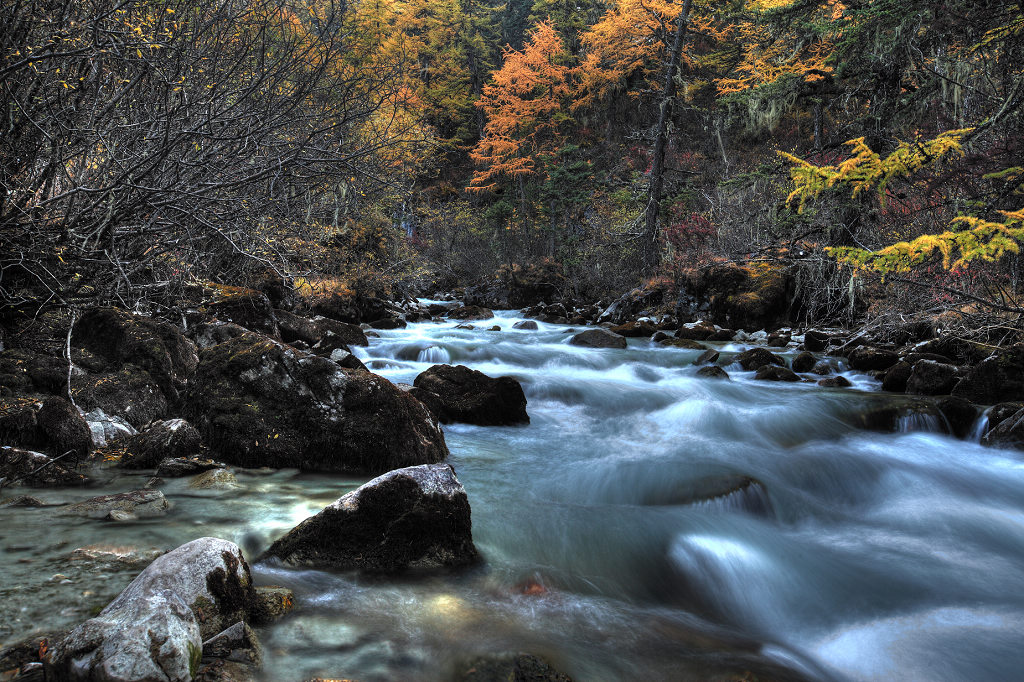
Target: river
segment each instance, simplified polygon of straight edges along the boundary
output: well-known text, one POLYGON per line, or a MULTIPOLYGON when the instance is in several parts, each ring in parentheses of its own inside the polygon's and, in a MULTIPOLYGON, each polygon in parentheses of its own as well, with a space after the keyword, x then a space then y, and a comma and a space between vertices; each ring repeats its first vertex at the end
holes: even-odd
MULTIPOLYGON (((655 346, 645 339, 631 339, 625 351, 571 347, 569 327, 540 323, 537 331, 511 329, 520 315, 507 310, 466 330, 446 321, 386 331, 356 352, 369 368, 395 382, 410 383, 433 363, 450 362, 522 381, 532 423, 516 427, 445 426, 450 459, 467 491, 483 565, 457 575, 383 580, 262 565, 252 566, 258 583, 286 585, 296 591, 296 612, 263 632, 267 680, 301 680, 316 676, 372 680, 443 680, 459 662, 485 652, 524 651, 542 656, 578 681, 685 680, 749 670, 771 677, 820 680, 1020 680, 1024 666, 1024 468, 1020 454, 947 436, 941 418, 907 414, 894 434, 857 429, 858 416, 882 403, 904 405, 905 398, 877 394, 878 382, 847 371, 853 389, 759 382, 728 359, 745 346, 719 344, 730 381, 696 377, 696 351, 655 346)), ((166 518, 117 524, 55 516, 51 510, 0 508, 0 545, 5 578, 0 588, 0 646, 40 629, 73 626, 118 593, 154 553, 207 534, 239 542, 251 556, 292 526, 366 480, 283 471, 238 471, 239 488, 214 491, 192 491, 185 480, 170 480, 161 488, 175 506, 166 518)), ((147 476, 107 471, 112 480, 88 491, 30 491, 54 503, 141 487, 147 476)))

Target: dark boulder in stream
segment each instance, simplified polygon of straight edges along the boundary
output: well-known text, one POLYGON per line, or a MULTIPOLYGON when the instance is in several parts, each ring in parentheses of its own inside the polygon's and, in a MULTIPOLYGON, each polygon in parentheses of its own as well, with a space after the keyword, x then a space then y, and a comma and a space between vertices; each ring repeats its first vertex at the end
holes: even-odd
POLYGON ((601 328, 596 328, 581 332, 573 336, 569 341, 570 345, 593 348, 612 348, 623 349, 627 347, 627 342, 625 337, 605 329, 601 328))
POLYGON ((529 417, 526 411, 527 400, 519 382, 511 377, 492 378, 483 373, 461 365, 435 365, 416 377, 411 394, 425 403, 442 423, 459 422, 480 425, 509 425, 529 423, 529 417))
POLYGON ((443 435, 427 408, 412 396, 405 393, 385 379, 369 372, 343 368, 330 360, 296 350, 263 336, 247 333, 203 351, 200 364, 187 391, 186 415, 223 462, 248 467, 290 467, 319 471, 360 471, 379 472, 403 466, 443 461, 448 454, 443 435))
POLYGON ((432 570, 464 566, 476 562, 478 554, 472 540, 471 515, 466 492, 449 464, 433 464, 398 469, 378 477, 342 497, 316 515, 304 521, 274 543, 260 560, 273 557, 293 566, 309 566, 380 573, 395 573, 410 569, 432 570))
POLYGON ((786 367, 786 361, 781 357, 764 348, 753 348, 740 353, 733 358, 734 362, 739 363, 744 370, 751 371, 757 370, 764 366, 771 365, 776 365, 782 367, 786 367))
POLYGON ((148 682, 165 681, 182 682, 193 679, 203 651, 203 643, 236 623, 243 622, 253 602, 253 588, 248 566, 239 548, 231 542, 213 538, 202 538, 183 545, 153 561, 122 593, 95 617, 78 626, 53 647, 46 660, 48 680, 102 680, 106 682, 148 682))
POLYGON ((977 403, 989 405, 1002 402, 1024 400, 1024 344, 1020 344, 1002 350, 995 354, 986 358, 970 369, 965 376, 952 391, 952 395, 977 403))

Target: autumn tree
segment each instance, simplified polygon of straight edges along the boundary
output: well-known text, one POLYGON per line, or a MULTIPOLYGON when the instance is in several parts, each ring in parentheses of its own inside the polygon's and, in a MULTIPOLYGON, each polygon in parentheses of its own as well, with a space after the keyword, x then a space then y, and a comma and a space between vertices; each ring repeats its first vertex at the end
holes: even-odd
POLYGON ((560 145, 571 119, 566 113, 571 74, 569 67, 564 64, 566 53, 560 37, 549 22, 545 21, 537 25, 523 50, 506 49, 502 66, 493 76, 493 82, 486 85, 478 104, 488 117, 484 136, 470 154, 481 167, 473 176, 469 189, 474 192, 499 193, 509 191, 514 195, 516 209, 524 227, 528 227, 532 215, 530 187, 543 178, 544 165, 560 145))

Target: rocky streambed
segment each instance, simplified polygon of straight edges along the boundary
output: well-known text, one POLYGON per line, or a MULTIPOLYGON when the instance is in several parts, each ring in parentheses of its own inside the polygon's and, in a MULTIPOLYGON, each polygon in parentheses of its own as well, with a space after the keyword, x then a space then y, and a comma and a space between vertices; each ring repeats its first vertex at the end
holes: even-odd
MULTIPOLYGON (((260 617, 256 593, 246 595, 227 619, 246 624, 209 643, 235 624, 214 618, 193 587, 172 586, 182 626, 186 678, 296 680, 326 677, 368 680, 506 679, 515 672, 581 680, 674 679, 1007 679, 1020 666, 1023 568, 1024 470, 1015 451, 981 446, 987 416, 943 397, 879 392, 885 379, 854 356, 803 352, 815 339, 759 336, 712 338, 720 329, 659 333, 659 319, 637 320, 583 338, 557 310, 522 313, 468 309, 432 322, 452 304, 427 300, 403 318, 393 309, 368 331, 338 320, 229 309, 190 325, 186 334, 114 312, 80 322, 72 383, 78 406, 93 415, 84 427, 111 442, 97 451, 59 399, 35 401, 67 366, 27 352, 0 354, 17 389, 0 418, 8 444, 58 457, 77 447, 91 452, 92 464, 65 474, 91 480, 42 480, 3 489, 0 530, 5 580, 0 592, 0 647, 20 643, 18 665, 46 660, 52 680, 84 670, 99 623, 138 621, 118 595, 159 557, 206 536, 233 543, 247 564, 251 586, 279 585, 270 594, 293 607, 275 619, 260 617), (388 470, 427 465, 430 475, 388 474, 357 494, 355 489, 388 470), (70 646, 89 628, 91 647, 70 646)), ((70 456, 33 474, 53 474, 70 456)))

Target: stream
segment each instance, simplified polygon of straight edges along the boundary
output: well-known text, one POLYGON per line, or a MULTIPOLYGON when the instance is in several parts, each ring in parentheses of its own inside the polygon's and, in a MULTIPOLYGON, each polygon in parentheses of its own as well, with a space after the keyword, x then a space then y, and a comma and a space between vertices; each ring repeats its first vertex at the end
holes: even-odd
MULTIPOLYGON (((851 390, 758 381, 727 359, 748 346, 718 343, 730 381, 696 377, 698 351, 660 347, 644 339, 630 339, 626 351, 570 347, 568 326, 540 323, 537 331, 511 329, 522 318, 516 311, 497 311, 496 317, 459 330, 455 321, 418 323, 385 332, 355 352, 370 369, 397 383, 409 383, 434 363, 464 364, 492 376, 510 375, 522 382, 532 423, 515 427, 444 426, 451 462, 468 493, 482 566, 455 575, 383 580, 257 564, 252 569, 257 583, 285 585, 296 593, 295 611, 263 631, 266 680, 297 681, 319 676, 362 680, 443 680, 474 655, 524 651, 540 656, 578 681, 684 680, 747 669, 786 680, 1018 680, 1024 667, 1024 464, 1021 454, 947 436, 941 417, 907 414, 894 434, 860 430, 856 417, 879 404, 901 404, 905 397, 881 394, 872 378, 845 371, 851 390)), ((191 490, 186 479, 170 479, 160 488, 174 506, 167 516, 120 524, 56 515, 55 510, 0 507, 0 648, 38 631, 72 627, 102 608, 158 553, 204 535, 238 542, 251 558, 293 526, 368 479, 269 470, 239 471, 237 489, 191 490)), ((104 485, 83 490, 19 490, 54 504, 139 488, 150 476, 107 468, 104 485)))

